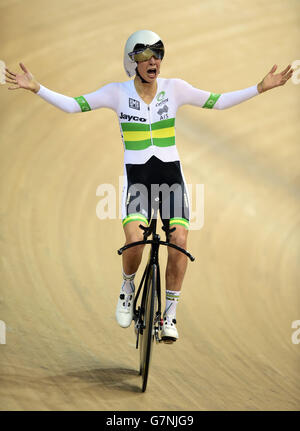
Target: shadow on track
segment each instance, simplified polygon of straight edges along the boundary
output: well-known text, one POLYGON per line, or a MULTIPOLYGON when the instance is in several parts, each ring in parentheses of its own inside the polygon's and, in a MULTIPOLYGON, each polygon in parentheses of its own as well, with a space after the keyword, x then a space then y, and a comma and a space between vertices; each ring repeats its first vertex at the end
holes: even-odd
POLYGON ((132 384, 131 380, 140 377, 137 370, 122 368, 102 368, 97 369, 88 369, 72 371, 67 373, 54 376, 50 376, 45 378, 39 379, 40 384, 63 386, 68 385, 70 389, 81 389, 85 390, 91 388, 101 387, 101 389, 122 391, 135 393, 141 391, 139 379, 136 384, 132 384))

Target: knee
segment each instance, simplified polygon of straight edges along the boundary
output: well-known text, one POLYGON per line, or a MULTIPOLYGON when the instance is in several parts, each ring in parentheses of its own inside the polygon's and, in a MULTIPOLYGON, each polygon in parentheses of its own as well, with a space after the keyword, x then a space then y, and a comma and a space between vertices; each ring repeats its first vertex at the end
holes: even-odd
POLYGON ((142 241, 143 239, 143 234, 139 232, 134 232, 126 236, 126 244, 132 243, 133 242, 142 241))
POLYGON ((171 236, 171 243, 172 243, 182 248, 186 248, 187 244, 187 233, 183 231, 179 231, 181 232, 177 232, 172 238, 171 236))
MULTIPOLYGON (((127 245, 131 243, 141 241, 143 240, 143 235, 141 234, 137 233, 131 235, 126 238, 126 245, 127 245)), ((131 253, 138 254, 142 252, 145 246, 146 245, 142 244, 129 249, 131 252, 131 253)))

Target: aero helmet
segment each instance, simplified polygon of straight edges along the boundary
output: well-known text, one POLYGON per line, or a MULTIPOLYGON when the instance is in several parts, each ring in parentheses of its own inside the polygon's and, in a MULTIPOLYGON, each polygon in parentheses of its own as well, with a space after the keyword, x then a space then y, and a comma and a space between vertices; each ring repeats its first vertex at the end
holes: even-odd
POLYGON ((162 59, 164 55, 164 46, 159 36, 155 33, 151 31, 147 30, 140 30, 132 34, 128 39, 125 46, 124 53, 124 67, 126 72, 129 77, 131 77, 136 74, 137 61, 142 61, 146 60, 150 58, 154 55, 157 58, 162 59))

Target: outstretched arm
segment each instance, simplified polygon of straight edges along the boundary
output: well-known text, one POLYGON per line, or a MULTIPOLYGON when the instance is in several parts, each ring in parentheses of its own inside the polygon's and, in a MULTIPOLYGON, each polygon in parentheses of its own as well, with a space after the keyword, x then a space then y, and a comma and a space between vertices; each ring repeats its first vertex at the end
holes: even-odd
POLYGON ((64 112, 71 113, 83 112, 104 107, 115 110, 117 102, 117 97, 116 84, 109 84, 94 92, 78 97, 73 98, 53 91, 39 84, 30 71, 26 68, 24 64, 20 63, 20 66, 24 73, 20 74, 13 73, 6 68, 6 82, 15 86, 7 88, 10 90, 20 89, 20 88, 32 91, 49 103, 64 111, 64 112))
POLYGON ((240 90, 219 94, 206 91, 195 88, 186 82, 178 79, 174 80, 174 84, 176 87, 176 92, 178 107, 185 104, 189 104, 210 109, 225 109, 234 106, 275 87, 284 85, 292 75, 293 71, 290 64, 284 71, 275 75, 274 73, 277 67, 275 64, 270 71, 259 84, 240 90))

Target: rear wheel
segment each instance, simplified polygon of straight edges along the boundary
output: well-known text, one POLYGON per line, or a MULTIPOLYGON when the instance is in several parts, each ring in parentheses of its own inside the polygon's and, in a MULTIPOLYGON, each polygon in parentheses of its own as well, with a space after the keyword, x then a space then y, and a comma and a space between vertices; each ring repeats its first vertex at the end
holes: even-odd
POLYGON ((150 270, 150 273, 147 281, 145 301, 144 308, 144 315, 143 322, 145 327, 141 336, 140 343, 140 373, 142 376, 143 383, 142 386, 142 391, 145 392, 147 385, 150 363, 151 359, 152 349, 154 338, 154 323, 156 308, 156 295, 157 273, 157 266, 153 265, 150 270))

